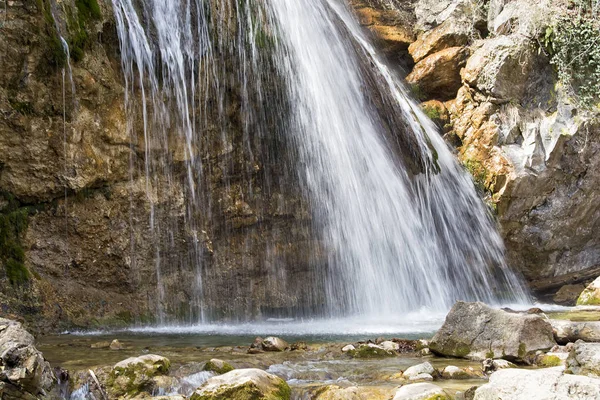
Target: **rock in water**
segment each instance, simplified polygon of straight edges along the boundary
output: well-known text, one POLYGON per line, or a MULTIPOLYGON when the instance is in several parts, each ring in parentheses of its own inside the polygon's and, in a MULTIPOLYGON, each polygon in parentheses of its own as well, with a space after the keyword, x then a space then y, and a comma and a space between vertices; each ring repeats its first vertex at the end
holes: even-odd
POLYGON ((443 325, 433 338, 430 344, 431 351, 440 355, 481 360, 488 358, 503 358, 511 361, 515 360, 527 362, 526 356, 532 352, 550 349, 556 344, 553 336, 552 325, 539 315, 511 313, 501 310, 496 310, 480 302, 473 303, 457 302, 447 316, 443 325))
POLYGON ((574 345, 567 359, 567 371, 575 374, 586 375, 592 377, 600 378, 600 343, 586 343, 580 340, 578 340, 574 345))
POLYGON ((291 391, 288 385, 283 379, 259 369, 238 369, 210 379, 194 392, 189 400, 213 400, 236 399, 269 400, 290 400, 291 391))
POLYGON ((600 322, 585 322, 562 320, 551 320, 550 322, 553 328, 556 341, 561 344, 566 344, 570 342, 575 342, 578 340, 582 340, 588 342, 600 342, 600 322))
POLYGON ((151 392, 156 386, 155 377, 167 375, 170 368, 170 362, 167 358, 157 355, 150 354, 138 357, 132 357, 119 362, 113 368, 111 372, 106 385, 110 396, 116 398, 127 395, 132 396, 146 392, 151 392))
POLYGON ((414 384, 404 385, 397 391, 392 400, 427 400, 431 399, 440 400, 451 400, 451 397, 441 388, 433 384, 427 383, 416 383, 414 384))
POLYGON ((561 287, 552 299, 556 303, 562 305, 568 306, 572 306, 576 305, 578 298, 582 292, 586 288, 581 284, 577 284, 573 285, 569 284, 561 287))
POLYGON ((577 300, 577 305, 600 305, 600 277, 598 277, 582 292, 577 300))
POLYGON ((408 368, 404 371, 402 375, 404 379, 413 380, 433 380, 433 375, 435 374, 435 370, 429 362, 424 362, 426 363, 419 364, 408 368))
POLYGON ((262 350, 266 351, 279 352, 283 351, 289 348, 289 344, 282 339, 277 337, 268 337, 263 340, 261 344, 262 350))
POLYGON ((499 399, 506 400, 546 400, 550 399, 563 400, 575 398, 581 400, 597 400, 600 396, 600 380, 582 376, 564 374, 560 367, 540 370, 506 369, 495 372, 490 377, 489 383, 478 388, 475 393, 474 400, 495 400, 499 399))
POLYGON ((34 346, 34 337, 22 327, 22 323, 6 319, 0 318, 0 399, 33 399, 47 396, 55 386, 56 379, 50 366, 43 356, 34 346))
POLYGON ((203 368, 203 371, 209 371, 214 372, 218 374, 223 374, 231 371, 234 370, 234 367, 228 363, 222 360, 218 359, 212 359, 207 362, 203 368))

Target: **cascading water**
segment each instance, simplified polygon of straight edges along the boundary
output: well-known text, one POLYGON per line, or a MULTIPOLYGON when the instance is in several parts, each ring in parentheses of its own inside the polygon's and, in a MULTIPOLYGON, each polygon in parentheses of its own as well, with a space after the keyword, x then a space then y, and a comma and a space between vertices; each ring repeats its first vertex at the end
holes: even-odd
MULTIPOLYGON (((239 174, 252 192, 251 172, 256 157, 252 143, 268 137, 281 137, 294 161, 283 166, 297 178, 310 204, 314 233, 323 246, 313 251, 327 253, 327 269, 313 271, 315 281, 323 280, 325 304, 317 308, 329 316, 397 313, 425 306, 444 311, 457 299, 521 301, 527 295, 503 261, 503 243, 466 173, 461 169, 431 123, 408 98, 399 80, 381 61, 342 2, 337 0, 211 0, 140 0, 113 0, 122 54, 130 128, 134 136, 136 120, 142 126, 147 194, 151 202, 178 185, 184 186, 186 210, 183 225, 171 218, 159 218, 153 208, 151 228, 172 241, 175 232, 184 230, 194 237, 186 262, 194 267, 196 280, 192 314, 202 319, 204 296, 202 274, 204 268, 200 237, 211 221, 214 205, 205 180, 205 164, 208 132, 220 132, 221 142, 216 148, 222 152, 232 145, 242 146, 246 163, 239 174), (185 167, 184 180, 176 180, 173 156, 179 147, 185 167), (233 85, 239 89, 236 95, 231 95, 233 85)), ((157 246, 156 267, 159 314, 163 316, 165 256, 169 240, 157 246)))

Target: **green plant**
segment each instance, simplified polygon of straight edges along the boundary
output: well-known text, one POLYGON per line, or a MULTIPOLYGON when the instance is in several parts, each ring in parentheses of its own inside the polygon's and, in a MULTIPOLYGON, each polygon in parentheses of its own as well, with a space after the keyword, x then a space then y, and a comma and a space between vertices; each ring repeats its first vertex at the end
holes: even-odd
POLYGON ((19 285, 29 280, 29 273, 24 264, 25 260, 25 254, 21 244, 21 237, 27 228, 28 224, 29 210, 26 208, 20 208, 17 200, 9 192, 0 192, 0 197, 5 205, 0 213, 0 261, 4 264, 6 276, 11 284, 15 285, 19 285))
POLYGON ((546 29, 541 38, 541 43, 551 62, 557 70, 559 81, 575 95, 577 101, 585 108, 592 108, 597 105, 600 100, 600 23, 598 18, 600 9, 600 2, 596 0, 579 0, 574 2, 577 8, 575 13, 562 15, 551 25, 546 29))

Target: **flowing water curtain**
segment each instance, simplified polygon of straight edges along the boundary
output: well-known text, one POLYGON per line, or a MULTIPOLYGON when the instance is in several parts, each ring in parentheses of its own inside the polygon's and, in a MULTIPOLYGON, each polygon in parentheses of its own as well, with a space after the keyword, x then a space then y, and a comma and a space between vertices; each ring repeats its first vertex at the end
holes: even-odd
MULTIPOLYGON (((524 297, 520 285, 504 264, 502 242, 466 174, 459 167, 434 128, 410 100, 394 75, 379 59, 341 0, 182 0, 165 2, 160 0, 113 0, 126 80, 129 130, 138 140, 138 150, 144 154, 142 172, 152 210, 150 223, 156 242, 157 305, 162 323, 169 314, 181 320, 201 320, 208 286, 202 280, 207 250, 205 237, 229 236, 220 200, 240 195, 251 196, 258 184, 262 191, 278 184, 274 170, 263 166, 270 163, 285 170, 284 177, 295 175, 310 200, 314 235, 321 239, 328 262, 320 270, 313 270, 313 282, 326 281, 325 311, 329 315, 393 313, 423 306, 445 310, 455 299, 499 300, 499 292, 515 291, 504 299, 515 300, 524 297), (288 151, 292 156, 283 159, 279 153, 288 151)), ((267 274, 280 274, 284 281, 290 265, 279 265, 267 274)), ((307 305, 316 311, 319 293, 307 295, 307 305)), ((245 315, 246 309, 232 304, 231 312, 245 315)), ((247 237, 249 246, 266 246, 247 237)), ((323 250, 316 245, 311 251, 316 257, 323 250)))

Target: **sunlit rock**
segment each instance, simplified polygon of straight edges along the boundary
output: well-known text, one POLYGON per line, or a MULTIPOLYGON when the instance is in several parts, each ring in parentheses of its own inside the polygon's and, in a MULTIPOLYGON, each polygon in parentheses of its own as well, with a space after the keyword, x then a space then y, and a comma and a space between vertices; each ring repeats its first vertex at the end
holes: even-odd
POLYGON ((567 359, 567 370, 574 374, 586 375, 591 377, 600 378, 600 343, 587 343, 580 340, 574 343, 574 345, 567 359))
POLYGON ((447 316, 445 322, 430 343, 430 348, 433 352, 441 355, 483 360, 487 358, 501 358, 529 363, 527 356, 538 350, 548 350, 556 344, 550 323, 539 315, 511 313, 501 310, 497 310, 479 302, 475 303, 457 302, 447 316))
POLYGON ((427 383, 415 383, 402 386, 401 388, 397 390, 392 400, 428 400, 432 399, 441 400, 451 400, 451 396, 446 393, 443 389, 433 384, 427 383))
POLYGON ((449 365, 445 367, 441 372, 442 378, 447 379, 453 379, 457 380, 466 379, 475 379, 483 377, 483 373, 480 371, 476 371, 473 367, 461 368, 449 365))
POLYGON ((600 276, 589 285, 583 290, 577 300, 577 305, 600 305, 600 276))
POLYGON ((555 340, 559 343, 564 344, 581 340, 588 342, 600 342, 600 321, 579 321, 557 320, 550 320, 554 332, 555 340))
POLYGON ((268 337, 263 340, 261 344, 262 350, 272 352, 280 352, 285 350, 290 347, 288 343, 282 339, 277 337, 268 337))
POLYGON ((423 34, 413 43, 409 47, 409 51, 415 62, 419 62, 426 57, 442 50, 453 47, 461 47, 467 45, 470 39, 473 35, 473 27, 470 21, 463 20, 449 19, 444 22, 439 26, 423 34))
POLYGON ((490 377, 489 383, 478 388, 475 393, 474 400, 495 400, 499 399, 508 400, 520 400, 524 399, 533 400, 562 399, 571 399, 576 394, 576 399, 587 400, 594 400, 600 398, 600 380, 582 376, 564 374, 561 367, 538 370, 506 369, 495 372, 490 377))
POLYGON ((288 385, 283 379, 259 369, 238 369, 209 379, 191 395, 190 400, 210 400, 233 399, 237 398, 244 399, 269 400, 289 400, 291 391, 288 385))
POLYGON ((424 363, 420 364, 407 368, 403 373, 403 378, 409 380, 433 380, 433 375, 435 374, 435 370, 429 362, 424 363))
POLYGON ((582 284, 569 284, 561 287, 552 298, 553 301, 558 304, 568 306, 575 306, 580 295, 585 288, 582 284))
POLYGON ((207 362, 203 368, 204 371, 209 371, 214 372, 218 374, 223 374, 228 372, 234 370, 234 367, 230 364, 222 360, 218 359, 212 359, 207 362))
POLYGON ((106 384, 109 394, 116 397, 127 395, 132 396, 142 393, 151 393, 157 383, 161 384, 161 380, 155 381, 154 377, 167 375, 170 368, 170 362, 167 358, 157 355, 149 354, 138 357, 132 357, 115 364, 111 371, 106 384))

